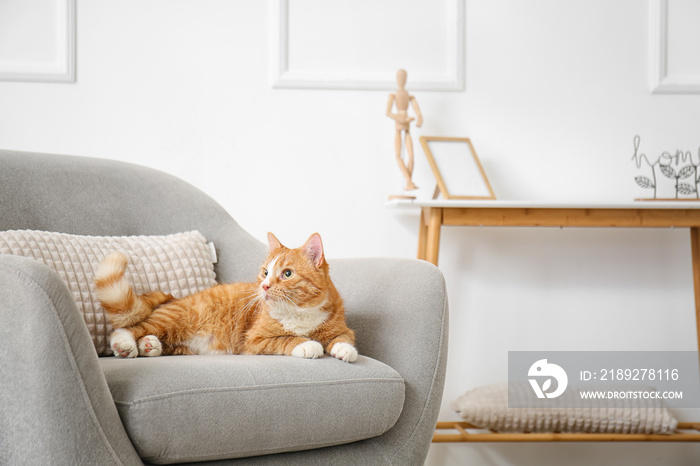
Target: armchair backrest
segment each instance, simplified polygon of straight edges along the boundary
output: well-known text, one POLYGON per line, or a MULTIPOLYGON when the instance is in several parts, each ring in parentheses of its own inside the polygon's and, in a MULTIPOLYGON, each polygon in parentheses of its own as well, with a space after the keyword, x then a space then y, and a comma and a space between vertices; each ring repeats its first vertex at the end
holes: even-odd
POLYGON ((93 158, 0 150, 0 230, 29 229, 87 235, 112 236, 145 235, 162 235, 199 229, 216 247, 220 262, 216 265, 217 280, 227 282, 254 280, 265 253, 264 245, 245 232, 218 203, 198 189, 178 178, 153 169, 127 163, 93 158))

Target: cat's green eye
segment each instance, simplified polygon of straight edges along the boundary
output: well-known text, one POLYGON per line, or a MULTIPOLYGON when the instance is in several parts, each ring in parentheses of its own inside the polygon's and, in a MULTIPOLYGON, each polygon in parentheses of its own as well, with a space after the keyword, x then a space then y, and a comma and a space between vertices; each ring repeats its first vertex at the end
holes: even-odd
POLYGON ((283 276, 286 278, 290 278, 293 274, 292 270, 288 269, 286 269, 285 271, 284 269, 283 276))

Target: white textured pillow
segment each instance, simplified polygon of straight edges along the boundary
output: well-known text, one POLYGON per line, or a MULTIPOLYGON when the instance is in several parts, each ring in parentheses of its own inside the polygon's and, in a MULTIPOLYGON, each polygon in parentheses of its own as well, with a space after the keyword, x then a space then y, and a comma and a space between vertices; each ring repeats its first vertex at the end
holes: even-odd
POLYGON ((100 262, 111 251, 123 251, 129 256, 129 263, 126 273, 127 279, 137 294, 158 290, 179 298, 208 288, 216 284, 212 255, 203 235, 197 231, 161 236, 137 236, 115 237, 84 236, 29 230, 0 231, 0 253, 27 256, 42 262, 56 271, 71 291, 82 313, 99 355, 111 355, 109 339, 112 329, 95 294, 93 279, 100 262))
MULTIPOLYGON (((573 408, 560 406, 572 406, 572 399, 566 399, 566 392, 558 398, 549 400, 553 402, 553 408, 508 408, 508 383, 475 388, 467 392, 452 403, 452 408, 467 422, 475 426, 501 432, 565 432, 670 434, 676 429, 677 422, 668 409, 658 400, 639 399, 635 400, 622 400, 613 408, 602 405, 607 400, 587 400, 592 406, 573 408)), ((514 393, 533 390, 527 383, 513 387, 514 393)), ((527 398, 523 392, 523 399, 527 398)))

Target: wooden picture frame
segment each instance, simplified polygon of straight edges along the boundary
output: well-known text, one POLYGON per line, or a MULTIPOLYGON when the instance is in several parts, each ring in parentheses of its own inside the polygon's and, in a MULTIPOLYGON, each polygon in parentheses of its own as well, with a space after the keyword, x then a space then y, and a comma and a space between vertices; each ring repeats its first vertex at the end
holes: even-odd
POLYGON ((495 195, 472 144, 469 138, 440 137, 420 136, 420 141, 438 185, 432 198, 437 198, 438 193, 442 195, 444 199, 464 199, 477 200, 496 199, 495 195))

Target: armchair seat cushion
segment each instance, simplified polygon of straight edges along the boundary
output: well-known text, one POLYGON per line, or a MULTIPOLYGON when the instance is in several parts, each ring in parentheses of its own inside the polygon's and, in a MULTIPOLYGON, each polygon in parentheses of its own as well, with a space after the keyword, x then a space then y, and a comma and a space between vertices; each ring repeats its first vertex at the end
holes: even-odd
POLYGON ((161 464, 243 457, 316 448, 352 442, 380 435, 392 427, 402 412, 405 393, 404 381, 396 371, 381 362, 361 356, 352 365, 330 357, 311 360, 285 356, 216 355, 198 355, 130 359, 100 358, 100 362, 126 431, 142 459, 147 462, 161 464))

